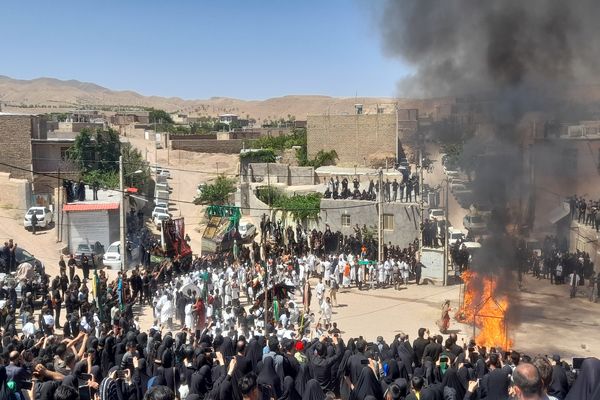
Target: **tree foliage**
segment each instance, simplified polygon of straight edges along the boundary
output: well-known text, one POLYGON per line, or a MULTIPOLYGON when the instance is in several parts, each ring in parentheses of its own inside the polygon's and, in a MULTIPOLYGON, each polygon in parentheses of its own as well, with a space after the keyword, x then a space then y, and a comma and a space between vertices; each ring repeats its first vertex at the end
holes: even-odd
POLYGON ((170 114, 163 110, 159 109, 150 108, 148 111, 149 111, 149 119, 150 123, 164 123, 173 124, 174 122, 170 114))
POLYGON ((206 185, 199 196, 195 198, 194 203, 198 205, 205 205, 209 204, 216 205, 223 205, 227 203, 230 194, 236 191, 236 180, 230 179, 223 175, 219 175, 213 183, 206 185))
POLYGON ((271 186, 257 187, 257 197, 269 206, 273 208, 289 214, 296 221, 304 221, 308 219, 317 220, 320 213, 320 207, 321 193, 311 193, 303 195, 297 195, 289 196, 279 188, 271 186))
POLYGON ((275 152, 271 149, 259 149, 259 150, 244 152, 240 154, 240 159, 244 161, 250 162, 271 163, 276 162, 276 157, 275 152))
POLYGON ((123 173, 126 186, 132 186, 143 190, 150 177, 150 173, 148 165, 138 150, 134 148, 128 143, 121 145, 118 133, 112 129, 92 131, 88 129, 84 129, 78 134, 73 145, 67 152, 67 157, 78 165, 84 182, 91 184, 97 184, 102 187, 113 189, 119 188, 119 155, 123 154, 123 173), (135 174, 138 169, 142 173, 135 174))

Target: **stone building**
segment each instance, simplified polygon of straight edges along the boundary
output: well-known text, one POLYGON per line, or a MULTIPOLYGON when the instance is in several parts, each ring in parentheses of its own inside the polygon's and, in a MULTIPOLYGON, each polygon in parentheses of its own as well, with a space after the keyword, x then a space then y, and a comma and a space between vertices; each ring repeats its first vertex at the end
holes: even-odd
POLYGON ((311 159, 321 150, 326 151, 335 150, 338 156, 338 165, 345 166, 369 166, 374 165, 374 161, 383 157, 395 159, 403 156, 402 139, 418 131, 418 109, 398 109, 394 106, 391 110, 377 106, 377 113, 368 114, 362 113, 362 107, 357 108, 357 113, 345 115, 312 115, 307 117, 307 145, 308 155, 311 159))

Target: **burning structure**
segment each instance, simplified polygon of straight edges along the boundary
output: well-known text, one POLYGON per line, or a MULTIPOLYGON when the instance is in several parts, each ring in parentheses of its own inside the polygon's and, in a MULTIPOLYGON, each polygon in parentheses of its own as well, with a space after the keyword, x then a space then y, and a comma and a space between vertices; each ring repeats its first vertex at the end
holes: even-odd
MULTIPOLYGON (((465 286, 459 317, 477 328, 476 339, 479 344, 509 348, 511 343, 508 321, 518 312, 517 277, 523 262, 518 236, 529 232, 532 228, 535 212, 535 178, 531 171, 531 141, 527 139, 527 118, 532 114, 542 115, 549 120, 560 120, 565 110, 577 108, 577 99, 570 92, 575 84, 594 83, 600 57, 600 46, 594 38, 600 33, 600 26, 596 23, 600 10, 593 0, 566 2, 558 0, 511 0, 482 2, 467 0, 388 0, 381 16, 385 51, 390 55, 399 57, 414 67, 414 74, 400 82, 401 95, 470 97, 484 102, 484 119, 478 118, 467 134, 457 139, 462 145, 462 168, 473 173, 473 203, 485 203, 493 209, 488 238, 483 241, 481 250, 471 262, 471 270, 463 275, 465 286)), ((437 141, 444 142, 451 134, 442 130, 437 132, 437 141)))

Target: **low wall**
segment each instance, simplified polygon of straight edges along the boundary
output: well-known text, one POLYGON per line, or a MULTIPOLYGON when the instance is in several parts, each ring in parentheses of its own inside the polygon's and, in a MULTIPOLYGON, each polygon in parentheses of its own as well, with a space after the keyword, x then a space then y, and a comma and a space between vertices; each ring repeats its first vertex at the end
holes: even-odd
POLYGON ((260 181, 266 184, 269 180, 271 184, 272 183, 283 183, 287 185, 289 182, 289 172, 288 165, 284 164, 274 163, 250 163, 248 168, 252 175, 258 183, 260 181))
POLYGON ((210 139, 188 139, 174 140, 171 136, 170 145, 172 150, 183 150, 207 153, 219 153, 236 154, 240 152, 243 147, 243 140, 239 139, 224 140, 210 139))
POLYGON ((315 175, 313 167, 301 167, 289 166, 290 186, 307 185, 315 185, 315 175))
POLYGON ((0 206, 8 208, 11 208, 23 210, 27 210, 29 206, 31 197, 31 186, 28 180, 11 178, 9 173, 0 172, 0 191, 0 206))
POLYGON ((250 184, 246 183, 242 183, 240 189, 240 206, 242 213, 258 219, 264 214, 269 214, 269 209, 268 205, 257 198, 250 184))

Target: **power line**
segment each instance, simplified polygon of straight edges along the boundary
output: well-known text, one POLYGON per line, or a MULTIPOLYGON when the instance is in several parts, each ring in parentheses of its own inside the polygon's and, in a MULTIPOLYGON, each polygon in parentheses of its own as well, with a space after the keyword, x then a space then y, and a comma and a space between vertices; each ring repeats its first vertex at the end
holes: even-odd
MULTIPOLYGON (((265 211, 277 210, 290 212, 297 211, 306 211, 315 210, 315 208, 271 208, 273 207, 265 208, 243 207, 244 210, 265 211)), ((372 206, 376 206, 376 202, 365 204, 359 204, 340 207, 336 207, 318 208, 323 211, 334 210, 341 210, 357 208, 363 208, 372 206)), ((6 163, 0 162, 1 165, 18 170, 25 171, 37 175, 44 176, 56 179, 56 176, 48 173, 38 172, 6 163)), ((168 198, 169 203, 192 204, 197 205, 196 202, 177 199, 168 198)), ((121 191, 118 189, 108 189, 114 192, 129 195, 131 194, 125 190, 121 191)), ((92 186, 89 182, 79 181, 88 186, 92 186)), ((408 205, 413 203, 402 203, 408 205)))

